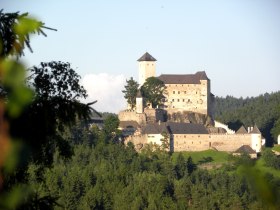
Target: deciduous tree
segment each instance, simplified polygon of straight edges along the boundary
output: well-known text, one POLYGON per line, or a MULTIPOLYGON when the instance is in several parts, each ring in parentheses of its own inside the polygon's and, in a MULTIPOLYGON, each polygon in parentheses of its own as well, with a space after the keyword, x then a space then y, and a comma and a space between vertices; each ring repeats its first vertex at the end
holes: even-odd
POLYGON ((165 99, 166 89, 165 85, 164 85, 163 81, 162 81, 155 77, 149 77, 146 81, 141 88, 142 95, 143 95, 147 103, 150 103, 154 109, 155 108, 163 104, 163 100, 165 99))

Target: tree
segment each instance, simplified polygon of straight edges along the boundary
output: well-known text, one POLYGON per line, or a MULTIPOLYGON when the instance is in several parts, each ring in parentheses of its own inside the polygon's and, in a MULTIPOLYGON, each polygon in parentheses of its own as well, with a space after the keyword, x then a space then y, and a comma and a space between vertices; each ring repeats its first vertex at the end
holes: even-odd
POLYGON ((131 109, 134 109, 136 104, 136 97, 139 85, 131 76, 130 80, 126 80, 127 84, 126 86, 125 84, 125 90, 123 90, 121 91, 125 94, 124 97, 126 99, 128 104, 130 105, 131 109))
POLYGON ((187 160, 187 165, 186 163, 187 167, 188 174, 192 174, 192 172, 196 169, 196 165, 194 164, 191 156, 189 156, 187 160))
MULTIPOLYGON (((24 107, 30 103, 32 98, 32 93, 25 85, 24 81, 26 70, 24 66, 12 56, 20 57, 26 45, 32 53, 29 37, 30 33, 36 33, 46 35, 41 28, 51 29, 43 26, 45 24, 29 17, 27 13, 19 15, 19 12, 15 13, 3 13, 3 10, 0 10, 0 76, 1 74, 0 83, 0 163, 0 209, 15 209, 22 201, 26 199, 30 192, 29 188, 25 185, 19 186, 20 180, 16 180, 12 174, 16 174, 15 170, 16 166, 15 162, 24 158, 19 158, 19 156, 23 157, 23 156, 16 147, 20 143, 15 144, 8 128, 10 123, 9 118, 15 118, 20 115, 24 107), (13 162, 9 161, 9 158, 12 158, 13 162), (13 186, 16 181, 17 186, 13 186)), ((25 173, 19 170, 17 166, 18 173, 25 173)))
POLYGON ((162 131, 161 135, 164 137, 159 140, 162 142, 161 146, 164 151, 168 151, 170 148, 170 143, 169 141, 170 137, 168 133, 164 131, 163 133, 162 131))
POLYGON ((51 163, 51 159, 56 146, 64 154, 71 155, 71 150, 68 142, 63 139, 60 133, 63 133, 65 127, 74 125, 76 121, 76 118, 83 119, 88 119, 91 112, 90 105, 93 103, 85 104, 78 101, 78 99, 87 97, 86 91, 79 83, 80 76, 71 68, 69 63, 57 62, 53 61, 48 63, 42 63, 37 67, 35 66, 29 69, 30 75, 27 79, 28 86, 34 90, 35 94, 31 105, 29 105, 22 115, 19 118, 12 120, 11 127, 11 132, 13 136, 23 139, 32 150, 32 155, 37 161, 41 161, 45 163, 51 163))
POLYGON ((57 30, 44 26, 44 23, 31 18, 28 15, 28 13, 19 14, 19 12, 13 13, 3 13, 3 10, 0 10, 0 57, 5 57, 9 55, 23 56, 23 50, 26 45, 32 53, 32 49, 30 43, 29 35, 33 33, 42 34, 46 36, 43 29, 57 30))
POLYGON ((104 121, 104 126, 103 130, 105 135, 105 139, 108 141, 113 140, 113 141, 117 141, 120 134, 120 131, 118 129, 119 125, 119 121, 118 116, 112 114, 108 116, 107 117, 104 121))
POLYGON ((142 94, 149 104, 150 102, 153 108, 157 108, 155 107, 162 105, 165 98, 164 94, 166 94, 166 88, 163 82, 164 81, 162 81, 155 77, 149 77, 146 81, 141 88, 141 90, 142 94))

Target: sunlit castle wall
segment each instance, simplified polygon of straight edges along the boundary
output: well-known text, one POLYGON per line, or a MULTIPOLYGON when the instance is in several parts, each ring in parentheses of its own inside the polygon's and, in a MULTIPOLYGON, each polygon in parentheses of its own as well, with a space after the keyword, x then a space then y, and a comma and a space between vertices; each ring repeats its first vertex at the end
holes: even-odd
POLYGON ((156 65, 154 61, 140 61, 138 65, 139 65, 139 83, 141 87, 145 82, 147 78, 151 77, 155 77, 156 72, 156 68, 155 64, 156 65))
POLYGON ((209 106, 211 106, 210 99, 210 81, 205 80, 201 80, 201 84, 165 84, 167 91, 166 97, 165 106, 169 113, 181 111, 190 111, 209 115, 209 106))

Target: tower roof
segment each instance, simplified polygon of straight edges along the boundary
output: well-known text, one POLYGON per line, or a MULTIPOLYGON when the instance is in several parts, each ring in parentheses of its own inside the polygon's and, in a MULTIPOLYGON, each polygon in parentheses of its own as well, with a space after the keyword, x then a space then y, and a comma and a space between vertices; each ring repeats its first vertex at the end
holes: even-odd
POLYGON ((251 133, 256 134, 261 134, 261 133, 257 126, 255 125, 254 124, 253 131, 252 129, 251 133))
POLYGON ((247 132, 244 126, 242 125, 236 132, 236 134, 247 134, 247 132))
POLYGON ((137 61, 141 62, 142 61, 156 61, 156 59, 147 52, 143 55, 143 56, 138 59, 137 61))

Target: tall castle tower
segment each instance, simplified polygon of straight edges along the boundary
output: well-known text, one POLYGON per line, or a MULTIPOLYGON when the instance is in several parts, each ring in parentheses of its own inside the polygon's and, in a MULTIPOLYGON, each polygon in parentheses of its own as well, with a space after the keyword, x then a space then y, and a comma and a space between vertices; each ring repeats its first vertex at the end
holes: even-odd
POLYGON ((142 56, 142 57, 137 60, 139 63, 139 82, 140 88, 143 85, 147 78, 151 77, 155 77, 155 63, 156 59, 153 57, 147 52, 142 56))

